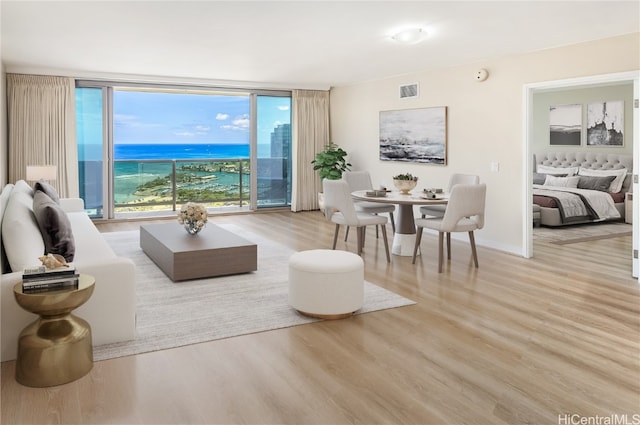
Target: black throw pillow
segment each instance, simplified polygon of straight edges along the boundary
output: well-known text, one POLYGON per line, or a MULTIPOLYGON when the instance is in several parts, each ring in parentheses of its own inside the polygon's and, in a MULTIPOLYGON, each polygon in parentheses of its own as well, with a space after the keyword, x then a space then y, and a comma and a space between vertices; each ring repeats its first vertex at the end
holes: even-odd
POLYGON ((56 204, 60 204, 59 196, 56 190, 52 185, 41 179, 35 183, 34 192, 39 190, 43 192, 49 196, 56 204))
POLYGON ((62 255, 68 262, 72 262, 75 254, 75 241, 73 236, 70 222, 64 210, 45 193, 40 190, 36 190, 34 194, 33 203, 33 211, 44 240, 45 248, 45 254, 49 253, 62 255))
POLYGON ((577 187, 581 189, 587 189, 608 192, 610 187, 611 182, 617 177, 615 176, 606 176, 600 177, 584 176, 580 176, 579 182, 577 187))

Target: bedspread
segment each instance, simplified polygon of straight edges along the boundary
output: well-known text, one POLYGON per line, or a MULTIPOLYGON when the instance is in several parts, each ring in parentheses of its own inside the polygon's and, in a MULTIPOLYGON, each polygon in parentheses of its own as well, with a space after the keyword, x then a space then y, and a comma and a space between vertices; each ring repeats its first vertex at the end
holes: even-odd
POLYGON ((533 185, 533 195, 548 196, 554 198, 558 201, 563 222, 570 222, 572 217, 590 217, 595 221, 620 218, 620 214, 616 208, 612 198, 609 193, 585 189, 558 187, 553 187, 541 185, 533 185))

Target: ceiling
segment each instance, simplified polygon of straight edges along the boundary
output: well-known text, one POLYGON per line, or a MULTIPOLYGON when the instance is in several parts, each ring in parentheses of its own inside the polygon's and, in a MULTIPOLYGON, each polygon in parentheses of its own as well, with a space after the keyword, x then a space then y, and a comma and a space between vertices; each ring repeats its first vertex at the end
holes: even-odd
POLYGON ((115 74, 175 79, 242 82, 265 87, 308 88, 327 88, 415 72, 485 61, 501 57, 640 31, 640 1, 421 1, 171 1, 1 1, 1 56, 8 72, 43 70, 81 77, 115 74), (425 28, 431 35, 421 44, 400 45, 388 36, 400 29, 415 26, 425 28))

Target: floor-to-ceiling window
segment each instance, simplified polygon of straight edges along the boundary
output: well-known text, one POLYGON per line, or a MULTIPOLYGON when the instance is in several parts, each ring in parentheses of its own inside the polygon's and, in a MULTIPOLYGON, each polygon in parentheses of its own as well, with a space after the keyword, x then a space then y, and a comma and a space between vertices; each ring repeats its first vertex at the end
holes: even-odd
POLYGON ((102 217, 104 209, 103 200, 103 164, 104 139, 103 112, 104 90, 100 88, 87 87, 76 89, 76 112, 79 170, 79 196, 84 199, 86 210, 91 217, 102 217))
POLYGON ((77 118, 80 168, 81 194, 90 213, 95 217, 145 216, 174 211, 187 201, 202 202, 210 208, 238 210, 290 205, 291 169, 290 96, 289 92, 265 93, 231 90, 225 91, 174 87, 128 86, 81 81, 77 87, 78 114, 77 118))
POLYGON ((256 100, 257 120, 257 162, 258 166, 257 181, 258 188, 257 199, 258 206, 283 206, 290 205, 291 195, 291 97, 258 95, 256 100))

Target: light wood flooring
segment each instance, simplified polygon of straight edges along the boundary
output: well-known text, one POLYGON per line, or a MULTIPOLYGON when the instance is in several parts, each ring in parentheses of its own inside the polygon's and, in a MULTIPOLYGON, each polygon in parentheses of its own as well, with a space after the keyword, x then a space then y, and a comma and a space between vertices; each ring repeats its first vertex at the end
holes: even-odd
MULTIPOLYGON (((14 362, 2 362, 1 417, 3 424, 57 423, 170 424, 567 424, 580 419, 628 414, 628 420, 639 419, 640 409, 640 285, 631 276, 631 236, 565 245, 535 244, 535 259, 525 259, 480 246, 478 250, 480 269, 473 268, 468 242, 453 241, 453 259, 442 274, 437 274, 436 236, 424 235, 421 256, 414 266, 410 257, 392 256, 392 263, 387 265, 381 240, 369 229, 364 254, 367 280, 417 301, 416 305, 359 315, 343 320, 322 322, 95 363, 90 374, 73 383, 46 389, 27 388, 14 382, 14 362)), ((302 213, 280 212, 212 217, 213 222, 243 226, 297 250, 330 247, 333 228, 318 212, 302 213)), ((102 231, 134 230, 141 222, 100 225, 102 231)), ((347 243, 339 241, 339 248, 355 251, 355 231, 347 243)))

